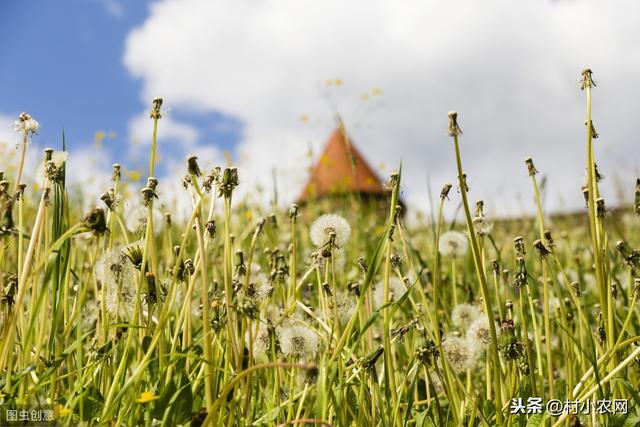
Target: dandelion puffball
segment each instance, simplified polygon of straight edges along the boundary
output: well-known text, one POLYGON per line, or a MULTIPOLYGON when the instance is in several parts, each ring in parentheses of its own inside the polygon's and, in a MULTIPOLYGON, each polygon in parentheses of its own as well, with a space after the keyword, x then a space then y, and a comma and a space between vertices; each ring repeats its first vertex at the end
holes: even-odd
POLYGON ((476 359, 476 354, 469 345, 466 340, 455 336, 449 336, 441 343, 448 360, 455 372, 461 372, 472 368, 476 359))
MULTIPOLYGON (((389 293, 388 302, 394 302, 402 297, 406 290, 404 283, 397 277, 389 277, 389 293)), ((384 287, 384 283, 385 282, 381 281, 376 284, 373 295, 374 304, 375 308, 380 308, 385 302, 384 287)))
POLYGON ((104 288, 105 298, 105 304, 107 311, 116 317, 125 319, 129 319, 133 313, 135 302, 135 280, 136 270, 131 262, 121 249, 106 252, 97 262, 95 268, 96 277, 101 283, 104 288))
POLYGON ((315 355, 318 347, 318 336, 313 330, 305 326, 296 324, 291 324, 280 328, 280 345, 282 353, 287 356, 296 357, 306 357, 315 355))
POLYGON ((452 321, 453 325, 460 328, 465 328, 471 324, 475 320, 483 314, 476 306, 469 304, 459 304, 453 309, 451 313, 452 321))
POLYGON ((268 329, 262 322, 259 326, 257 331, 248 330, 246 334, 245 339, 247 346, 252 345, 253 355, 258 356, 267 354, 270 347, 270 337, 268 329))
MULTIPOLYGON (((142 235, 146 229, 148 213, 147 208, 143 206, 139 206, 130 212, 126 219, 127 227, 133 234, 142 235)), ((154 208, 152 209, 153 220, 153 231, 155 236, 160 234, 165 224, 164 217, 161 212, 154 208)))
POLYGON ((468 242, 467 238, 463 233, 455 231, 447 231, 440 238, 438 248, 441 255, 445 256, 462 257, 466 254, 468 247, 468 242))
POLYGON ((350 237, 351 232, 351 228, 349 224, 342 216, 335 214, 324 214, 315 220, 311 226, 310 231, 310 236, 311 240, 316 247, 323 247, 328 244, 332 233, 335 233, 335 245, 339 248, 344 246, 350 237))
POLYGON ((472 222, 474 230, 477 234, 481 236, 488 235, 492 231, 494 226, 493 222, 489 221, 485 218, 481 216, 473 218, 472 222))
POLYGON ((29 114, 25 113, 21 113, 18 120, 14 122, 14 128, 16 132, 23 133, 36 133, 40 127, 39 122, 32 118, 29 114))
MULTIPOLYGON (((481 350, 487 347, 491 341, 491 334, 489 320, 486 316, 482 315, 473 321, 472 321, 467 330, 466 337, 471 347, 476 350, 481 350)), ((500 330, 498 327, 496 333, 500 330)))

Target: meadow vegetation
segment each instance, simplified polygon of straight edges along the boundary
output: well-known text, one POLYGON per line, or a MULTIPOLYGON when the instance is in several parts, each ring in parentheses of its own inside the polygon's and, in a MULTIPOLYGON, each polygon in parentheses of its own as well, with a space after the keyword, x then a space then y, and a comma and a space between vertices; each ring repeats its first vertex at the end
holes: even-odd
POLYGON ((449 149, 455 153, 457 182, 443 186, 434 218, 408 227, 401 212, 402 167, 388 181, 388 212, 359 210, 355 193, 335 211, 324 211, 313 203, 286 209, 250 204, 235 197, 242 178, 233 166, 200 165, 194 155, 185 161, 184 189, 193 202, 190 216, 178 221, 169 208, 159 208, 158 192, 164 183, 155 177, 157 132, 162 132, 161 98, 153 100, 150 117, 154 125, 146 184, 136 193, 122 177, 122 166, 113 164, 113 179, 97 207, 83 213, 69 193, 65 178, 66 152, 47 149, 44 153, 40 189, 24 185, 24 154, 39 123, 25 113, 15 123, 23 140, 14 164, 0 175, 0 405, 51 405, 61 424, 242 426, 257 425, 390 426, 632 426, 640 424, 640 180, 626 189, 635 202, 610 214, 599 188, 600 172, 596 167, 597 135, 591 117, 591 94, 595 86, 589 70, 583 71, 581 85, 586 101, 586 143, 570 142, 585 162, 584 211, 562 219, 542 212, 538 167, 543 171, 545 159, 526 159, 521 167, 530 177, 535 216, 504 221, 486 216, 483 201, 472 200, 463 163, 464 144, 473 144, 473 135, 462 136, 456 112, 448 113, 449 149), (627 399, 629 414, 512 414, 513 398, 587 402, 627 399), (459 216, 445 219, 442 211, 446 203, 460 204, 459 216), (127 196, 140 208, 125 211, 127 196))

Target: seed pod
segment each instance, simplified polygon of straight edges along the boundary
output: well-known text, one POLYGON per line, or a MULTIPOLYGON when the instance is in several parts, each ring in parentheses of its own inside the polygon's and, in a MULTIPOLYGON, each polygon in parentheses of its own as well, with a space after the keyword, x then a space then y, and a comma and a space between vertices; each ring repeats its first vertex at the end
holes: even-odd
POLYGON ((365 273, 368 271, 368 266, 364 258, 362 257, 358 257, 356 261, 361 270, 365 273))
POLYGON ((100 235, 106 233, 108 230, 106 222, 106 218, 103 209, 99 208, 95 208, 90 211, 84 218, 84 226, 89 229, 95 234, 100 235))
POLYGON ((588 87, 595 87, 596 85, 592 77, 592 70, 588 68, 587 68, 582 71, 581 85, 580 83, 580 86, 582 90, 583 90, 588 87))
POLYGON ((600 218, 604 218, 606 211, 605 206, 605 202, 603 198, 598 198, 596 201, 596 216, 600 218))
MULTIPOLYGON (((448 198, 449 193, 452 187, 453 186, 449 183, 448 183, 443 186, 443 187, 440 194, 440 198, 443 200, 448 198)), ((639 178, 639 184, 637 185, 640 185, 640 180, 639 178)))
POLYGON ((582 295, 578 282, 572 282, 571 285, 573 291, 575 296, 578 298, 582 295))
POLYGON ((539 238, 533 243, 534 247, 541 258, 545 258, 550 252, 544 245, 539 238))
POLYGON ((525 164, 526 164, 529 176, 535 176, 538 172, 538 171, 535 167, 533 161, 531 157, 527 157, 525 160, 525 164))
POLYGON ((623 257, 629 266, 636 268, 640 267, 640 251, 632 248, 628 246, 623 240, 617 242, 616 248, 620 253, 623 257))
POLYGON ((462 134, 462 131, 457 121, 457 112, 451 110, 448 114, 449 121, 448 130, 449 136, 454 137, 456 137, 462 134))
POLYGON ((585 202, 586 207, 588 208, 589 198, 589 192, 587 184, 582 186, 582 191, 585 202))
POLYGON ((289 217, 293 223, 297 222, 298 212, 298 205, 296 204, 291 204, 289 208, 289 217))
POLYGON ((114 163, 112 167, 113 168, 112 179, 114 181, 116 181, 120 179, 121 177, 121 165, 117 163, 114 163))
POLYGON ((152 109, 150 113, 150 118, 155 119, 160 119, 161 117, 161 107, 163 102, 163 98, 157 97, 153 99, 152 104, 152 109))
POLYGON ((550 230, 546 230, 544 231, 545 245, 551 249, 554 249, 555 245, 555 243, 550 230))
POLYGON ((188 165, 188 173, 193 176, 200 177, 201 175, 201 171, 197 162, 197 156, 193 155, 192 155, 187 158, 188 165))
POLYGON ((518 237, 514 238, 514 243, 515 251, 517 255, 522 256, 526 255, 525 244, 524 246, 523 237, 521 236, 516 236, 518 237))
POLYGON ((527 271, 525 261, 523 257, 519 256, 516 260, 516 271, 514 275, 513 283, 516 288, 521 288, 527 284, 527 271))

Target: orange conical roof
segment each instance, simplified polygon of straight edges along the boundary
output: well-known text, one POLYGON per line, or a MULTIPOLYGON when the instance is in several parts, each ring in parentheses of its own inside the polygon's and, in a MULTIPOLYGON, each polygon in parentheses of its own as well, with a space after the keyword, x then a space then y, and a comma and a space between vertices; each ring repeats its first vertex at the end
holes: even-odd
POLYGON ((326 196, 343 194, 355 192, 372 195, 385 195, 385 188, 376 174, 356 148, 349 137, 348 141, 343 127, 338 127, 332 133, 319 159, 312 169, 310 177, 298 201, 304 202, 310 199, 326 196), (355 161, 355 169, 353 163, 355 161))

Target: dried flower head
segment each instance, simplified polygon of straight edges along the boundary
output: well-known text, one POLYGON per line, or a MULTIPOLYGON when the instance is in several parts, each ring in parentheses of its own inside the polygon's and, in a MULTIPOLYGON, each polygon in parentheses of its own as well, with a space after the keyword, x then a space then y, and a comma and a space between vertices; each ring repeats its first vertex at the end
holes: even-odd
POLYGON ((535 176, 538 172, 538 171, 535 167, 533 161, 531 157, 527 157, 525 160, 525 163, 527 167, 529 175, 531 176, 535 176))
POLYGON ((452 184, 448 183, 443 186, 443 187, 440 194, 440 198, 443 200, 448 198, 449 193, 452 187, 452 184))
POLYGON ((90 211, 84 218, 84 226, 89 229, 95 234, 103 234, 108 231, 105 214, 103 209, 99 208, 95 208, 90 211))
POLYGON ((322 248, 330 244, 333 239, 333 244, 338 248, 343 247, 349 239, 351 232, 351 228, 349 224, 342 216, 335 214, 324 214, 315 220, 312 224, 310 230, 310 236, 311 240, 316 247, 322 248))
POLYGON ((457 119, 457 112, 453 111, 448 112, 449 123, 448 130, 449 136, 454 137, 456 137, 462 134, 462 131, 458 124, 457 119))
POLYGON ((188 172, 189 174, 194 176, 199 177, 201 176, 201 171, 197 162, 197 156, 193 155, 192 155, 187 158, 188 165, 188 172))
POLYGON ((440 238, 438 248, 441 255, 446 256, 451 256, 455 258, 459 258, 464 256, 468 249, 468 242, 467 237, 463 233, 455 231, 446 231, 440 238))
POLYGON ((150 118, 155 119, 159 119, 162 117, 161 114, 161 108, 163 103, 163 99, 161 97, 157 97, 153 99, 152 104, 152 108, 150 114, 150 118))
POLYGON ((582 74, 580 86, 582 90, 583 90, 588 87, 595 87, 596 85, 592 77, 592 70, 588 68, 586 68, 582 71, 581 76, 582 74))

